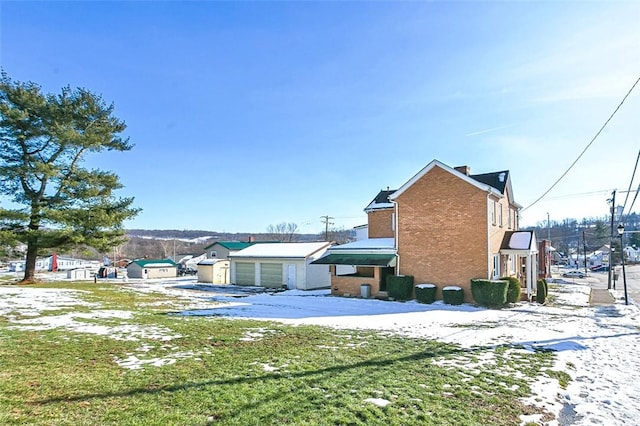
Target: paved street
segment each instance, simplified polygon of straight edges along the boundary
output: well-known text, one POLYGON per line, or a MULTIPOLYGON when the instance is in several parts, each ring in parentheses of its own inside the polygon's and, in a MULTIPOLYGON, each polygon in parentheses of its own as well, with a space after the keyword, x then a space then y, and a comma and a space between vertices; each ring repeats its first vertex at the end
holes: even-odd
MULTIPOLYGON (((627 290, 629 299, 640 304, 640 265, 627 265, 625 268, 626 272, 627 290)), ((606 289, 608 281, 608 272, 592 272, 588 278, 581 279, 577 278, 563 278, 568 281, 583 282, 589 283, 592 288, 599 289, 606 289)), ((620 297, 623 297, 623 290, 624 288, 622 272, 620 268, 618 279, 615 283, 615 289, 620 292, 620 297)), ((561 277, 562 268, 558 274, 554 273, 554 277, 561 277)))

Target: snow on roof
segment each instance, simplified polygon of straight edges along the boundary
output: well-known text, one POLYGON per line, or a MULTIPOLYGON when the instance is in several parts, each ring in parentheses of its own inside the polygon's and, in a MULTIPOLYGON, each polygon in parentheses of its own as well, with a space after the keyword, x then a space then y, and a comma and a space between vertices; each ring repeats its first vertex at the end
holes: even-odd
POLYGON ((310 243, 270 243, 253 245, 229 256, 231 258, 306 258, 328 247, 332 244, 328 242, 312 242, 310 243))
POLYGON ((337 246, 332 247, 331 250, 332 252, 343 250, 363 250, 386 249, 395 249, 394 238, 369 238, 337 246))
POLYGON ((225 259, 215 259, 211 258, 213 259, 204 259, 197 263, 197 265, 212 265, 216 263, 221 262, 228 261, 225 259))

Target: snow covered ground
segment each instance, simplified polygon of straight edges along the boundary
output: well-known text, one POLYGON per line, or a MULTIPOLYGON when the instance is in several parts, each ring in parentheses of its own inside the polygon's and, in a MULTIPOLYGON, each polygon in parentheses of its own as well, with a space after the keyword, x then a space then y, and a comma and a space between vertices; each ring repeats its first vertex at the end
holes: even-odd
MULTIPOLYGON (((197 285, 193 279, 177 281, 157 282, 131 281, 120 286, 123 291, 162 292, 173 296, 180 301, 181 314, 261 319, 294 325, 309 324, 345 329, 363 329, 459 344, 464 347, 503 345, 518 345, 528 350, 539 348, 553 349, 557 354, 556 368, 570 373, 572 380, 566 390, 562 389, 555 380, 541 378, 532 386, 535 394, 527 403, 543 406, 559 418, 548 424, 605 425, 640 425, 640 307, 635 304, 624 305, 620 291, 614 293, 617 303, 607 306, 589 307, 589 286, 573 283, 555 284, 550 287, 553 303, 547 306, 534 303, 522 303, 510 309, 496 310, 477 308, 469 305, 451 306, 438 302, 431 305, 335 297, 330 296, 328 291, 288 291, 274 294, 232 287, 197 285)), ((120 339, 136 339, 150 336, 167 343, 176 336, 169 331, 151 327, 147 330, 130 326, 119 326, 116 320, 128 318, 126 312, 101 310, 76 298, 73 291, 0 286, 0 314, 10 318, 17 313, 31 317, 11 320, 16 327, 30 329, 61 327, 78 332, 104 334, 120 339), (38 317, 38 312, 48 309, 58 309, 80 304, 94 310, 96 317, 110 317, 115 323, 112 327, 102 326, 88 327, 86 322, 73 320, 85 318, 87 313, 38 317)), ((141 360, 134 354, 127 354, 129 358, 114 360, 125 368, 140 368, 144 363, 159 366, 172 364, 176 359, 141 360)), ((174 358, 194 356, 199 354, 180 354, 174 358)), ((247 338, 260 338, 249 334, 247 338)))

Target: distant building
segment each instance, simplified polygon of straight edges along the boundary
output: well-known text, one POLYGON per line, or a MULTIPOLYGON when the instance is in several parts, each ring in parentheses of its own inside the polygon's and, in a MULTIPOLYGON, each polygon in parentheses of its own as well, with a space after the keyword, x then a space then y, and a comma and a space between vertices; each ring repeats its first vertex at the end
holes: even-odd
POLYGON ((140 260, 135 260, 127 266, 128 278, 156 279, 159 278, 169 278, 177 276, 177 264, 171 259, 144 259, 140 260))

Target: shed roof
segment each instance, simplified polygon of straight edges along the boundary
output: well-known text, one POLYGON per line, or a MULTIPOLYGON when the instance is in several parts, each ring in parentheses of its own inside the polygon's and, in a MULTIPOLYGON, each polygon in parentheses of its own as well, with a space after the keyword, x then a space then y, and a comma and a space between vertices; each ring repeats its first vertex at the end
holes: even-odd
POLYGON ((533 231, 507 231, 504 235, 502 243, 501 242, 500 252, 504 254, 530 254, 538 252, 535 234, 533 231))
POLYGON ((310 263, 315 264, 338 265, 367 266, 378 266, 387 267, 396 265, 396 254, 380 254, 350 253, 332 253, 310 263))
POLYGON ((160 268, 173 267, 177 267, 177 264, 173 260, 169 259, 141 259, 139 260, 135 260, 132 262, 141 267, 152 268, 160 268))
POLYGON ((233 259, 250 258, 306 258, 326 248, 330 247, 331 242, 310 242, 308 243, 269 243, 253 245, 231 255, 229 257, 233 259))

